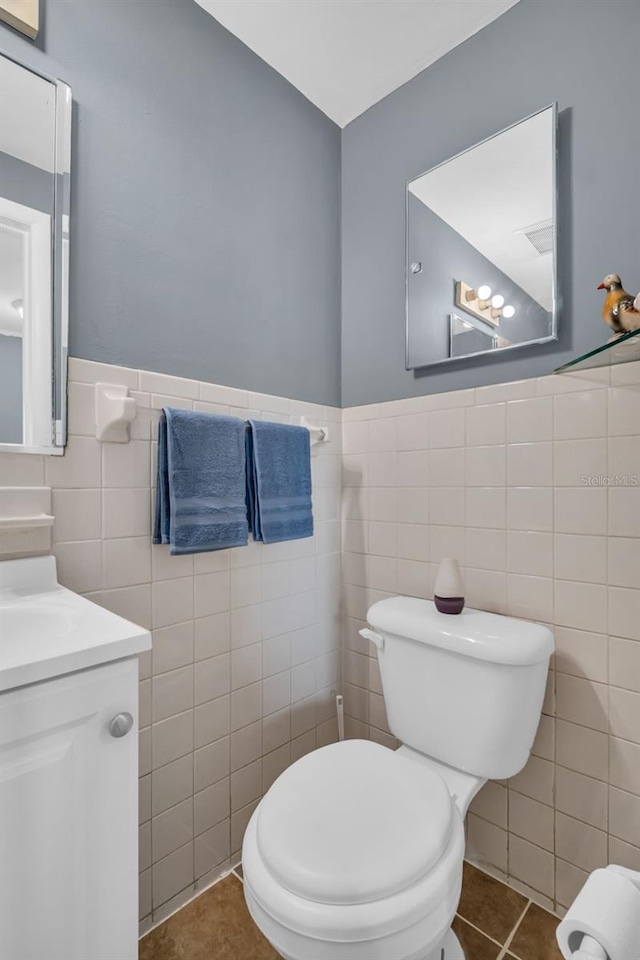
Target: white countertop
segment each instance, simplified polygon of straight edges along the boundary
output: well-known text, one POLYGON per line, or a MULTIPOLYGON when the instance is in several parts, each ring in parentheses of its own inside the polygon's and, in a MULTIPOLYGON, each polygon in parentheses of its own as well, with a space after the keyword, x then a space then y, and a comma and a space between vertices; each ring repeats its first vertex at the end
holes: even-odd
POLYGON ((50 556, 0 562, 0 690, 7 690, 138 654, 151 648, 151 636, 149 631, 120 617, 59 585, 57 581, 55 558, 50 556))

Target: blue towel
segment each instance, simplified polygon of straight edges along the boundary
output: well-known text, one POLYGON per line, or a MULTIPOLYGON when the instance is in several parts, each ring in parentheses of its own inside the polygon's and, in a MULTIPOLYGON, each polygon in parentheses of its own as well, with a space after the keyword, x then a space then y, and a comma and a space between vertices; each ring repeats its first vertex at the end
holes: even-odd
POLYGON ((158 443, 157 491, 155 509, 153 543, 170 544, 170 554, 185 554, 216 550, 247 544, 248 534, 246 499, 245 422, 234 417, 212 415, 164 407, 159 424, 158 443))
POLYGON ((247 432, 247 502, 250 524, 254 539, 269 543, 311 537, 313 532, 311 484, 310 434, 306 428, 261 421, 250 420, 247 432))

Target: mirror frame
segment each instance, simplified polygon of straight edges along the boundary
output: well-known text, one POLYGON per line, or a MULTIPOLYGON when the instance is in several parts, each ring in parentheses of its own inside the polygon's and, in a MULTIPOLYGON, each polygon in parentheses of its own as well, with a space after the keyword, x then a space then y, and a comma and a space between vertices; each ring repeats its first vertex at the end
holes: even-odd
POLYGON ((51 387, 51 443, 34 445, 0 442, 0 453, 29 453, 53 455, 63 455, 67 439, 67 386, 69 307, 69 233, 72 110, 72 94, 70 86, 63 81, 45 74, 0 48, 0 55, 52 85, 55 93, 55 115, 54 128, 55 134, 54 155, 53 214, 51 218, 51 352, 50 362, 51 387))
MULTIPOLYGON (((405 182, 405 370, 419 370, 451 363, 466 363, 477 358, 498 358, 524 348, 557 341, 559 337, 559 315, 560 311, 558 261, 558 210, 559 206, 558 189, 558 111, 557 102, 552 102, 462 150, 450 157, 413 176, 405 182), (459 357, 447 357, 425 363, 410 363, 409 356, 410 325, 409 310, 409 282, 411 273, 409 251, 409 188, 414 181, 475 149, 549 109, 552 109, 552 203, 553 227, 551 333, 544 337, 518 344, 459 357)), ((452 299, 452 310, 456 306, 452 299)))

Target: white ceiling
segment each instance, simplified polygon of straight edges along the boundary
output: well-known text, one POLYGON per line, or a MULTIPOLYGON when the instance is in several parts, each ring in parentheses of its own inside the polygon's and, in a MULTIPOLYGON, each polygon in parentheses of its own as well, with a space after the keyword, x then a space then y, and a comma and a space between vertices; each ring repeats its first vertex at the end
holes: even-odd
POLYGON ((335 122, 342 127, 514 5, 519 0, 196 0, 203 8, 288 80, 335 122))
POLYGON ((553 301, 553 259, 551 254, 539 255, 522 232, 523 228, 549 220, 553 217, 554 184, 553 109, 548 108, 425 174, 411 183, 410 191, 547 310, 551 310, 553 301))

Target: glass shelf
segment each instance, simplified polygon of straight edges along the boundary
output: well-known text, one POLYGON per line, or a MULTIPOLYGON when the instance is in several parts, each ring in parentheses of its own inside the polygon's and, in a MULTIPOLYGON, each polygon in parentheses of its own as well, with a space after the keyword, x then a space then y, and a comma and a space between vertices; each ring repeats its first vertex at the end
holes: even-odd
POLYGON ((640 329, 625 334, 557 368, 554 372, 558 374, 614 365, 640 360, 640 329))

